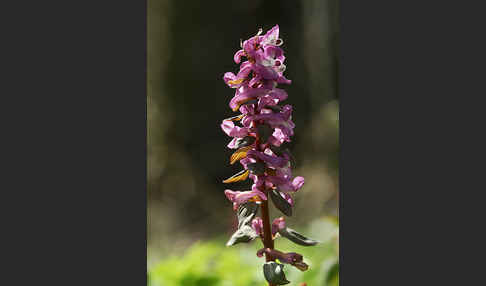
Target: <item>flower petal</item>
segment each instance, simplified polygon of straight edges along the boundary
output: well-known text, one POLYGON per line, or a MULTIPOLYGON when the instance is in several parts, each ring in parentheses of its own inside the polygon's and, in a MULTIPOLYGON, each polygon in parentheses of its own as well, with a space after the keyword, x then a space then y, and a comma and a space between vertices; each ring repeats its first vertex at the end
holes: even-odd
POLYGON ((293 179, 292 184, 294 191, 296 191, 300 189, 304 184, 304 177, 300 176, 298 176, 293 179))
POLYGON ((273 167, 281 168, 285 166, 287 163, 289 161, 283 158, 269 155, 268 155, 262 152, 256 151, 257 150, 252 150, 247 153, 248 158, 249 157, 257 158, 265 162, 268 166, 273 167))
POLYGON ((279 26, 277 25, 276 24, 273 28, 268 31, 267 32, 262 38, 261 43, 262 46, 273 45, 277 45, 279 37, 279 26))
POLYGON ((256 232, 258 235, 262 235, 263 233, 263 222, 261 218, 260 217, 256 217, 252 222, 252 227, 256 232))
POLYGON ((286 226, 285 219, 284 217, 280 217, 273 220, 271 227, 272 234, 273 236, 280 230, 285 229, 286 226))
POLYGON ((248 135, 248 128, 235 126, 233 122, 228 120, 224 120, 221 125, 222 130, 229 136, 234 137, 238 137, 242 138, 248 135))
POLYGON ((235 63, 238 64, 241 62, 241 58, 244 56, 246 56, 245 52, 242 48, 241 50, 239 50, 235 53, 234 58, 235 63))

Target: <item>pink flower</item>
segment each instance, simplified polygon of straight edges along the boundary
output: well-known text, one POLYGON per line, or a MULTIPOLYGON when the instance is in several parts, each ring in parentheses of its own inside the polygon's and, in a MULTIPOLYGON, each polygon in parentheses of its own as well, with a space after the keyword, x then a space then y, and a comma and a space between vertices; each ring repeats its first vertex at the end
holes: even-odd
POLYGON ((241 60, 242 57, 246 56, 246 54, 244 50, 242 49, 240 50, 239 50, 235 53, 234 58, 235 63, 240 64, 241 60))
POLYGON ((255 36, 241 43, 242 49, 237 51, 234 56, 235 63, 240 64, 242 57, 246 57, 248 61, 242 64, 240 72, 246 71, 242 74, 242 77, 231 74, 225 74, 225 82, 231 86, 229 87, 236 87, 241 84, 248 74, 245 68, 250 68, 256 74, 250 81, 249 86, 252 87, 263 80, 269 80, 276 81, 276 83, 288 84, 292 83, 282 75, 286 68, 284 63, 285 57, 282 49, 278 47, 284 42, 279 37, 279 28, 277 24, 263 36, 260 36, 260 32, 255 36))
POLYGON ((252 66, 250 62, 245 62, 248 64, 244 65, 243 63, 238 74, 236 75, 235 75, 231 72, 229 72, 225 73, 223 78, 225 82, 229 87, 233 88, 237 88, 242 86, 247 78, 249 74, 252 70, 252 66))
POLYGON ((259 97, 264 95, 270 91, 268 89, 260 88, 250 88, 249 86, 243 85, 236 90, 235 95, 231 100, 229 104, 229 106, 233 111, 237 111, 241 105, 242 104, 247 102, 253 99, 257 99, 259 97))
POLYGON ((260 38, 261 42, 260 42, 263 47, 272 46, 279 46, 283 44, 283 40, 279 38, 279 26, 277 25, 271 29, 263 36, 260 38))
MULTIPOLYGON (((261 37, 257 35, 243 42, 242 47, 245 53, 245 56, 250 59, 254 59, 257 55, 258 53, 262 52, 260 48, 261 37)), ((235 53, 235 57, 236 59, 236 55, 235 53)))
MULTIPOLYGON (((240 162, 244 168, 244 169, 248 169, 247 165, 253 163, 254 163, 257 161, 253 158, 251 158, 247 156, 246 158, 240 160, 240 162)), ((252 176, 251 174, 250 176, 252 176)))
POLYGON ((260 217, 256 217, 252 222, 252 227, 256 232, 258 235, 262 236, 263 234, 263 222, 261 218, 260 217))
POLYGON ((272 235, 275 236, 276 233, 280 230, 284 229, 286 226, 285 219, 284 217, 280 217, 275 219, 274 220, 271 227, 272 231, 272 235))
POLYGON ((258 159, 266 163, 269 167, 280 168, 284 167, 287 163, 289 161, 284 158, 276 156, 269 155, 259 151, 252 150, 247 152, 247 157, 251 158, 258 159))
POLYGON ((278 250, 274 249, 267 248, 263 248, 257 251, 257 255, 258 257, 262 257, 264 253, 274 259, 279 259, 280 262, 292 265, 298 268, 299 270, 304 271, 308 269, 308 265, 307 264, 303 262, 303 256, 300 254, 294 252, 284 253, 278 250))
POLYGON ((228 189, 224 191, 224 193, 229 201, 233 202, 233 206, 235 210, 237 209, 239 205, 249 201, 267 200, 267 199, 266 195, 262 192, 258 190, 246 191, 233 191, 228 189))
POLYGON ((270 182, 275 185, 278 190, 285 193, 298 191, 304 184, 304 178, 300 176, 295 177, 292 181, 290 177, 272 176, 267 176, 266 180, 270 182))
POLYGON ((239 127, 234 125, 233 121, 228 120, 224 120, 222 124, 221 123, 221 127, 225 133, 229 136, 233 137, 237 137, 242 138, 248 135, 248 128, 244 127, 239 127))
POLYGON ((274 146, 279 146, 285 141, 290 142, 290 137, 294 135, 293 130, 295 125, 291 119, 292 107, 289 105, 285 105, 280 113, 263 113, 245 116, 242 120, 242 124, 245 126, 249 126, 249 122, 256 121, 262 121, 270 126, 275 130, 270 141, 274 146))

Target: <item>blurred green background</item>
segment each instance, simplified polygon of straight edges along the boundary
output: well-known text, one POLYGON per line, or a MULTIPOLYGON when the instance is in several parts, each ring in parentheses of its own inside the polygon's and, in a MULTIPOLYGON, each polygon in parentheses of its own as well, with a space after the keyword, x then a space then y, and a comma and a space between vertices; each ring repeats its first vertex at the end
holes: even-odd
MULTIPOLYGON (((261 0, 239 1, 202 1, 148 0, 147 47, 148 180, 147 255, 149 282, 152 286, 167 285, 264 285, 261 267, 263 260, 254 254, 262 245, 258 239, 248 245, 239 244, 228 249, 224 244, 234 230, 235 215, 223 192, 228 186, 220 182, 240 170, 238 165, 228 165, 231 152, 226 146, 230 140, 220 128, 221 119, 235 115, 227 105, 234 93, 222 80, 223 74, 228 71, 237 72, 239 67, 233 61, 233 55, 239 48, 240 41, 255 35, 260 27, 265 31, 278 23, 286 57, 286 77, 292 80, 292 86, 281 85, 290 95, 285 102, 294 106, 293 119, 296 125, 295 134, 290 146, 296 160, 294 175, 305 176, 305 185, 294 197, 295 201, 294 216, 287 219, 287 225, 324 243, 308 248, 291 244, 281 238, 275 242, 277 249, 302 253, 306 262, 311 266, 309 271, 303 272, 286 265, 286 274, 293 286, 305 280, 309 285, 334 285, 338 280, 338 235, 337 216, 338 212, 339 152, 338 125, 339 97, 339 0, 265 1, 261 0)), ((236 190, 251 183, 247 181, 229 187, 236 190)), ((282 216, 279 212, 271 209, 271 217, 282 216)))

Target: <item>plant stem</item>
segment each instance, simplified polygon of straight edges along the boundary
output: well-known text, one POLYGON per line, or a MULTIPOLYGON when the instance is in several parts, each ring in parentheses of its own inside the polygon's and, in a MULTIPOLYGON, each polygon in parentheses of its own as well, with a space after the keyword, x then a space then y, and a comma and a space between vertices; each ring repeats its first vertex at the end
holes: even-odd
MULTIPOLYGON (((272 238, 270 222, 268 205, 268 201, 262 201, 261 206, 261 212, 263 224, 263 233, 264 237, 263 242, 264 248, 268 248, 273 249, 274 247, 274 242, 272 238)), ((266 261, 274 261, 275 259, 267 254, 265 254, 266 261)), ((276 286, 276 285, 269 283, 269 286, 276 286)))
MULTIPOLYGON (((264 248, 268 248, 273 249, 274 247, 274 242, 272 238, 270 222, 268 205, 268 201, 262 201, 261 206, 261 212, 263 224, 263 232, 264 238, 263 240, 264 248)), ((273 261, 275 260, 267 255, 266 256, 266 261, 273 261)))
MULTIPOLYGON (((274 242, 272 238, 270 220, 269 214, 268 201, 262 200, 260 205, 263 224, 263 241, 264 248, 274 249, 274 242)), ((263 152, 260 147, 260 138, 257 132, 256 137, 256 149, 263 152)), ((266 262, 273 261, 276 259, 265 253, 266 262)), ((262 186, 261 191, 267 194, 267 198, 269 193, 265 191, 265 186, 262 186)), ((269 286, 278 286, 273 284, 269 283, 269 286)), ((255 126, 259 125, 256 121, 255 126)))

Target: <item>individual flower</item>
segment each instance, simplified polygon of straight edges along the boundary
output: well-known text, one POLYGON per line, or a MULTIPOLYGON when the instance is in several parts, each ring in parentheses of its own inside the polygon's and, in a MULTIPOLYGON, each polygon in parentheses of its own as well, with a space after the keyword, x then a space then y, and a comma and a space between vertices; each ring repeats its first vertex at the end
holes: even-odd
POLYGON ((304 184, 305 182, 304 178, 300 176, 298 176, 292 179, 291 177, 287 176, 267 176, 266 179, 268 181, 275 185, 278 190, 285 193, 298 191, 304 184))
POLYGON ((235 210, 237 209, 239 205, 245 203, 249 201, 254 201, 267 200, 267 199, 266 195, 262 192, 258 190, 246 191, 233 191, 228 189, 224 191, 224 193, 228 199, 232 202, 235 210))
POLYGON ((235 126, 235 125, 232 121, 226 120, 220 125, 225 133, 229 136, 233 137, 237 137, 242 138, 248 135, 248 128, 244 127, 235 126))
POLYGON ((262 257, 264 253, 268 255, 274 259, 278 259, 279 261, 283 263, 292 265, 298 268, 299 270, 304 271, 308 269, 308 265, 307 264, 303 262, 303 256, 300 254, 294 252, 284 253, 275 249, 265 248, 263 248, 257 251, 257 257, 262 257))
POLYGON ((260 38, 261 42, 260 42, 263 47, 272 46, 279 46, 283 44, 283 40, 279 38, 279 26, 277 25, 271 29, 263 36, 260 38))
POLYGON ((235 95, 231 100, 229 104, 229 106, 233 111, 237 111, 240 107, 243 104, 251 100, 255 99, 268 93, 269 91, 268 89, 262 88, 250 88, 249 86, 243 85, 236 90, 235 95))
POLYGON ((286 226, 285 219, 284 217, 280 217, 275 219, 274 220, 271 226, 272 235, 275 236, 275 235, 278 231, 284 229, 286 226))
POLYGON ((239 71, 237 75, 231 72, 228 72, 224 74, 224 80, 227 85, 232 88, 237 88, 242 86, 247 78, 249 74, 252 70, 252 65, 250 62, 246 62, 246 64, 242 64, 242 66, 239 71))
POLYGON ((264 153, 264 152, 253 150, 251 150, 247 152, 247 157, 260 160, 267 164, 267 166, 271 167, 278 168, 284 167, 287 163, 289 161, 284 158, 276 156, 269 155, 264 153))
POLYGON ((263 234, 263 222, 261 218, 260 217, 256 217, 256 218, 252 220, 252 227, 258 235, 262 236, 263 234))

